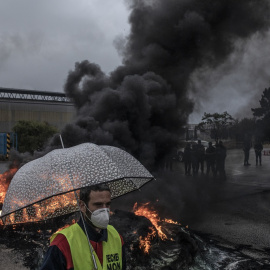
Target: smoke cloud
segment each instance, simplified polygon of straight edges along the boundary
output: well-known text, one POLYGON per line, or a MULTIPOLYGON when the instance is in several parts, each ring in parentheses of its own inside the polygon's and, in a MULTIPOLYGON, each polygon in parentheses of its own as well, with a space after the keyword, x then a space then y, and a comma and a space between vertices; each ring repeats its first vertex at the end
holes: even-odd
POLYGON ((237 1, 229 0, 183 0, 179 1, 171 0, 131 0, 126 2, 130 10, 129 20, 131 27, 130 34, 121 45, 121 40, 117 40, 117 45, 123 58, 123 64, 107 75, 97 65, 86 60, 75 64, 75 68, 69 74, 64 88, 66 93, 74 102, 77 112, 76 120, 64 128, 62 135, 66 147, 75 145, 86 141, 98 144, 106 144, 120 147, 131 153, 149 168, 160 163, 174 148, 193 109, 194 105, 190 97, 191 89, 196 92, 201 91, 191 86, 192 74, 201 69, 213 70, 223 64, 234 51, 239 41, 244 42, 254 34, 258 32, 263 33, 269 29, 269 1, 265 0, 259 2, 252 0, 241 0, 237 1))

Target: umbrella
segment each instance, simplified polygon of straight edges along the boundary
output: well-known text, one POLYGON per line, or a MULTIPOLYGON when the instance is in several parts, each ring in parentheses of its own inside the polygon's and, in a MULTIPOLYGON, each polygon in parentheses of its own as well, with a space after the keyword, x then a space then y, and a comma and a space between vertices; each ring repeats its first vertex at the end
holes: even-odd
POLYGON ((29 222, 35 222, 52 218, 77 211, 79 211, 75 193, 84 187, 102 183, 107 183, 111 191, 112 199, 138 189, 154 178, 138 160, 128 153, 116 147, 108 146, 100 146, 90 143, 85 143, 69 148, 53 150, 44 156, 28 163, 21 167, 14 176, 7 191, 3 206, 1 219, 5 225, 29 222))

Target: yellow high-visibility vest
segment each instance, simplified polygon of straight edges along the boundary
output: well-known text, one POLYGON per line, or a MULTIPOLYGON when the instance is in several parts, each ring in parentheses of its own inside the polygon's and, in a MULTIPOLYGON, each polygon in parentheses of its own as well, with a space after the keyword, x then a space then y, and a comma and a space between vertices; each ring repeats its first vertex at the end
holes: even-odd
MULTIPOLYGON (((69 227, 62 230, 52 235, 50 241, 52 242, 55 237, 59 234, 63 234, 66 238, 69 244, 71 252, 73 262, 74 270, 90 270, 94 269, 94 263, 92 258, 88 240, 84 232, 80 226, 76 223, 69 227)), ((122 270, 122 244, 121 239, 119 234, 113 226, 109 225, 107 226, 108 237, 107 242, 102 240, 103 256, 103 261, 102 266, 95 251, 93 251, 97 262, 98 270, 122 270)))

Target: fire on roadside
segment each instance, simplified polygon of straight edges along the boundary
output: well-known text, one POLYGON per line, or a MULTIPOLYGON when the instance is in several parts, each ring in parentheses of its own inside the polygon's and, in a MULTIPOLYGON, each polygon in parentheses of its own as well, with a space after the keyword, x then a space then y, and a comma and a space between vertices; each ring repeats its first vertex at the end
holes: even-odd
POLYGON ((1 206, 4 202, 4 199, 9 185, 11 180, 16 172, 17 172, 18 168, 16 167, 12 167, 14 168, 11 168, 7 171, 2 174, 0 174, 0 204, 1 206))
MULTIPOLYGON (((74 191, 72 191, 67 193, 61 194, 47 198, 40 197, 36 197, 37 202, 31 205, 26 201, 14 197, 13 202, 18 208, 22 207, 22 208, 8 215, 5 219, 5 225, 24 223, 33 222, 37 222, 42 220, 46 220, 60 215, 64 215, 71 212, 77 211, 78 206, 76 200, 74 191), (27 205, 27 207, 24 206, 27 205)), ((4 194, 3 201, 10 181, 6 181, 4 177, 7 175, 10 175, 9 171, 2 175, 3 180, 0 183, 0 188, 2 183, 9 182, 3 193, 4 194)), ((63 190, 66 189, 65 185, 66 181, 64 180, 69 176, 63 176, 56 181, 63 186, 63 190)), ((11 179, 14 175, 17 169, 11 172, 13 172, 11 179)))
MULTIPOLYGON (((133 207, 133 211, 136 215, 141 216, 143 216, 150 220, 153 225, 152 227, 149 227, 150 232, 148 233, 146 237, 144 237, 140 236, 139 241, 140 239, 140 243, 139 246, 142 251, 148 255, 151 247, 151 240, 158 234, 159 238, 164 241, 168 239, 167 235, 163 232, 161 223, 162 224, 163 222, 167 223, 171 223, 179 225, 181 225, 181 224, 177 222, 170 219, 161 219, 158 214, 157 211, 150 206, 150 202, 145 203, 139 206, 137 202, 136 202, 133 207)), ((168 240, 172 240, 174 239, 170 239, 168 240)))
POLYGON ((67 214, 65 213, 73 212, 77 210, 77 202, 75 198, 74 192, 70 192, 68 193, 56 196, 24 208, 19 211, 13 213, 8 216, 6 220, 7 224, 15 224, 31 222, 38 222, 42 220, 46 220, 62 214, 67 214))

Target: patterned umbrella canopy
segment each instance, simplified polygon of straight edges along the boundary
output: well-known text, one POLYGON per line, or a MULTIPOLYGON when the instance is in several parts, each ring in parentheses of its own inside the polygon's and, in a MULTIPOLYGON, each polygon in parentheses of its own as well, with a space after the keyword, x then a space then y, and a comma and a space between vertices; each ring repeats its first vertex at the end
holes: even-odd
POLYGON ((111 190, 112 199, 138 189, 145 184, 154 178, 137 159, 126 152, 116 147, 108 146, 100 146, 90 143, 85 143, 74 147, 54 150, 50 152, 46 155, 30 162, 21 167, 14 176, 7 191, 3 205, 1 218, 4 224, 12 224, 39 221, 74 212, 78 210, 75 194, 82 188, 88 186, 103 183, 107 183, 111 190))

